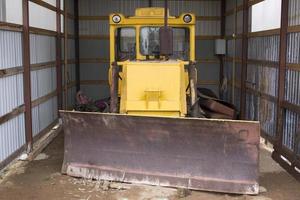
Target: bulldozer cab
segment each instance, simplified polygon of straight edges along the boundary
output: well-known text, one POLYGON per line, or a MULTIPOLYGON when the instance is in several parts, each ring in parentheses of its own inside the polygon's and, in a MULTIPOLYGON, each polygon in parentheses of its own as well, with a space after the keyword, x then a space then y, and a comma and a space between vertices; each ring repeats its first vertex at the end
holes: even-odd
MULTIPOLYGON (((135 16, 130 17, 126 17, 121 14, 110 14, 110 62, 112 63, 116 61, 120 62, 128 60, 146 60, 161 59, 162 57, 160 53, 160 29, 164 24, 164 8, 140 8, 136 10, 135 16)), ((187 13, 178 17, 170 16, 168 14, 168 25, 172 28, 173 36, 172 40, 173 52, 169 59, 177 59, 185 61, 195 61, 195 15, 187 13)))

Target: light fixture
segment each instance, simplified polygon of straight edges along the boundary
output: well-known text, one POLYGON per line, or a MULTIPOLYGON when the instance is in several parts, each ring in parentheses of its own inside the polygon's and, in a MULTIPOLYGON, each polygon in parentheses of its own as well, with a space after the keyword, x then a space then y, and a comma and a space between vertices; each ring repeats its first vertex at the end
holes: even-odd
POLYGON ((183 16, 183 21, 186 23, 190 23, 192 20, 192 16, 189 14, 187 14, 183 16))
POLYGON ((119 23, 121 21, 121 17, 119 15, 115 15, 112 17, 112 21, 115 23, 119 23))

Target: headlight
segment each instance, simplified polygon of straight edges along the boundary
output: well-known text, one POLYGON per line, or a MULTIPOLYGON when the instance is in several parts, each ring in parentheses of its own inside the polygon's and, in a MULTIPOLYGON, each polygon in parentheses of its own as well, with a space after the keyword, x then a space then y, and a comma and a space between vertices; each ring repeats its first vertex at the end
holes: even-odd
POLYGON ((112 21, 115 23, 119 23, 121 21, 121 17, 119 15, 115 15, 112 17, 112 21))
POLYGON ((187 14, 183 16, 183 21, 186 23, 190 23, 192 20, 192 16, 189 14, 187 14))

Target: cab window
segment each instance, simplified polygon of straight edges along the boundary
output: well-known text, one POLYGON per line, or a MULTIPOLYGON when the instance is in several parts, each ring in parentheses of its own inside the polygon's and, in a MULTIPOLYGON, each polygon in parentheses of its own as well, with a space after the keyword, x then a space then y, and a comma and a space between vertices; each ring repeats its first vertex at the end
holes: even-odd
MULTIPOLYGON (((140 31, 140 53, 145 56, 152 56, 159 55, 160 51, 159 32, 160 27, 142 27, 140 31)), ((190 47, 189 42, 190 44, 190 39, 189 29, 187 28, 179 28, 175 27, 177 28, 173 28, 173 55, 170 57, 174 59, 189 60, 190 47)))
POLYGON ((123 27, 125 28, 118 28, 116 31, 116 46, 116 56, 118 61, 132 60, 136 59, 136 32, 135 28, 123 27))

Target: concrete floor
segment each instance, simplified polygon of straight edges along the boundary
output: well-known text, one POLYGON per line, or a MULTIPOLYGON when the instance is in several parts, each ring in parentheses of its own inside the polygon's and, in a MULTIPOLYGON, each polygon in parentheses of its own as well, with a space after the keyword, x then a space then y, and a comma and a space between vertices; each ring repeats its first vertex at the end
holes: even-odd
POLYGON ((5 172, 0 179, 0 200, 39 200, 43 199, 47 200, 58 199, 91 200, 176 200, 180 199, 191 200, 197 200, 201 199, 206 200, 300 200, 300 183, 288 174, 277 164, 271 159, 270 154, 266 149, 261 148, 260 160, 260 178, 261 192, 259 196, 236 195, 230 195, 214 193, 193 191, 185 197, 182 197, 181 193, 175 189, 158 187, 135 185, 114 183, 91 181, 64 176, 60 174, 60 170, 63 158, 63 134, 60 134, 45 150, 37 159, 31 162, 24 162, 18 161, 10 170, 5 172))

